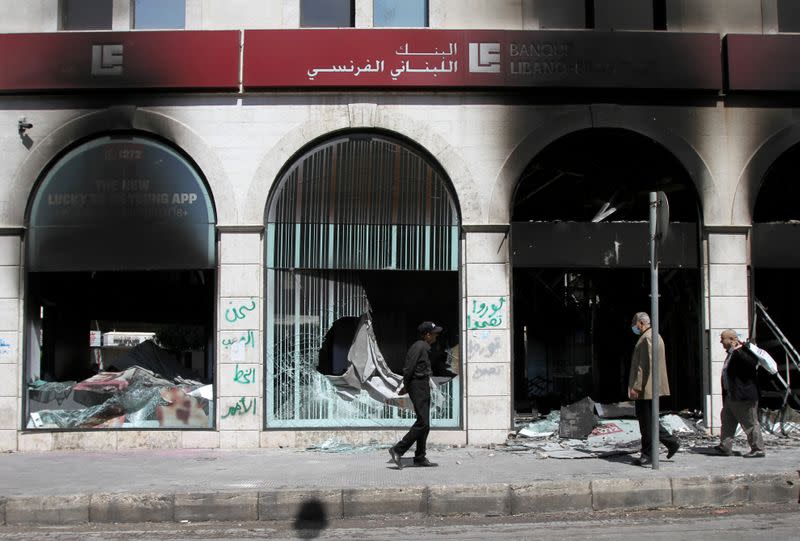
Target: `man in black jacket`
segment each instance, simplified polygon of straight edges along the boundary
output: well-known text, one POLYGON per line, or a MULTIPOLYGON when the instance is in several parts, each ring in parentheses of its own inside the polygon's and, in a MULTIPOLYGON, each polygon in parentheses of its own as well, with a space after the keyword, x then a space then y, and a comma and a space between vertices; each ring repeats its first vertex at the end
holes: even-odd
POLYGON ((720 343, 727 352, 722 371, 723 408, 721 414, 721 442, 715 448, 721 455, 732 456, 732 447, 737 425, 741 424, 751 449, 743 458, 757 458, 765 456, 763 439, 758 418, 758 406, 759 394, 757 372, 758 361, 744 349, 736 331, 728 329, 721 333, 720 343))
POLYGON ((416 441, 416 447, 414 461, 414 466, 430 467, 438 465, 426 459, 426 443, 430 428, 430 407, 431 399, 430 379, 432 374, 431 363, 429 356, 431 346, 437 339, 443 328, 430 321, 426 321, 419 325, 417 329, 420 338, 408 349, 403 372, 403 388, 399 394, 408 393, 413 405, 417 418, 406 435, 396 445, 389 449, 392 461, 397 465, 398 469, 402 469, 401 457, 416 441))

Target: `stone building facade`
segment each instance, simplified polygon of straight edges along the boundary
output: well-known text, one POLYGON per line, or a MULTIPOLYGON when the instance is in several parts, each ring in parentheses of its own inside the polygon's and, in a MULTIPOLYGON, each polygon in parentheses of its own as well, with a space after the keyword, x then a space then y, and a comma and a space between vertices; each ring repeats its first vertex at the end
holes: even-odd
MULTIPOLYGON (((305 28, 314 3, 297 0, 179 1, 180 27, 150 32, 137 25, 137 1, 112 0, 103 27, 64 30, 69 1, 2 1, 0 12, 0 450, 109 449, 139 447, 240 448, 312 445, 334 437, 354 443, 396 440, 410 421, 401 410, 366 397, 344 402, 328 374, 313 369, 329 339, 333 366, 347 358, 333 323, 372 311, 375 342, 394 371, 419 319, 446 322, 450 370, 458 375, 443 385, 431 442, 478 445, 505 442, 516 415, 588 395, 607 402, 623 400, 630 316, 651 303, 642 285, 647 262, 631 245, 648 243, 640 197, 652 188, 667 191, 677 225, 664 256, 662 299, 674 409, 698 409, 713 432, 719 428, 721 351, 717 336, 726 327, 751 335, 755 298, 764 302, 791 340, 791 305, 800 292, 789 284, 800 259, 789 250, 796 235, 788 189, 800 142, 797 96, 800 81, 790 62, 800 51, 800 14, 782 0, 594 0, 427 0, 398 28, 373 0, 341 1, 353 28, 305 28), (83 425, 32 420, 31 393, 47 382, 79 382, 102 367, 96 356, 106 338, 150 330, 181 324, 202 335, 179 359, 212 388, 209 399, 190 401, 208 417, 198 425, 133 420, 131 405, 83 425), (129 172, 125 162, 140 151, 155 156, 145 179, 129 172)), ((77 399, 69 384, 40 402, 77 399)), ((159 391, 161 408, 190 395, 181 391, 177 398, 159 391)), ((99 406, 84 396, 76 408, 99 406)))

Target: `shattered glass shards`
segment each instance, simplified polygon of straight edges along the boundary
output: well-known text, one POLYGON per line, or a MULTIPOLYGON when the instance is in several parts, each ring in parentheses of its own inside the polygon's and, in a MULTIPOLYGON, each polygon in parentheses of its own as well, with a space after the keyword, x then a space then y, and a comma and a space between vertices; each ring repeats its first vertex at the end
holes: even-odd
POLYGON ((544 418, 530 423, 520 429, 517 435, 522 437, 531 438, 542 438, 551 436, 558 431, 560 419, 560 411, 553 411, 544 418))
POLYGON ((122 372, 102 372, 70 387, 75 398, 70 409, 41 409, 30 413, 28 428, 90 428, 207 428, 213 424, 213 399, 207 398, 209 391, 204 392, 205 396, 193 396, 189 393, 204 387, 212 387, 210 394, 213 398, 213 387, 189 380, 171 381, 162 378, 150 371, 138 366, 133 366, 122 372))
POLYGON ((391 445, 387 443, 381 443, 376 440, 370 440, 367 444, 357 445, 343 441, 335 437, 332 437, 320 443, 308 446, 305 450, 330 453, 365 453, 384 449, 388 449, 391 445))

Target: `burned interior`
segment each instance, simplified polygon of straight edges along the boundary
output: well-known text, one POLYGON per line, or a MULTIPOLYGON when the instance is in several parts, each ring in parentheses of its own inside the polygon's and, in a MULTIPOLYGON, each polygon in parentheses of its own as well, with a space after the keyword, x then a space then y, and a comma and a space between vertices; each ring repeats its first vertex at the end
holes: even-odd
POLYGON ((161 428, 213 428, 214 302, 216 277, 215 214, 205 185, 193 163, 163 142, 132 134, 115 134, 86 141, 65 153, 48 169, 38 185, 29 209, 29 228, 26 239, 25 369, 26 429, 161 428))
POLYGON ((797 312, 797 305, 800 300, 800 285, 794 279, 800 269, 800 256, 794 248, 800 243, 800 213, 796 201, 800 194, 800 187, 796 180, 800 159, 800 145, 795 145, 781 155, 767 171, 757 196, 753 213, 753 226, 751 246, 753 290, 755 299, 764 307, 764 312, 754 306, 752 316, 756 324, 754 335, 759 346, 767 350, 778 363, 779 372, 794 393, 788 393, 777 377, 761 372, 762 405, 775 409, 788 405, 794 408, 800 408, 800 379, 797 366, 791 359, 794 349, 795 361, 800 362, 795 353, 800 343, 800 316, 797 312), (764 316, 765 312, 786 340, 781 339, 764 316))
POLYGON ((648 192, 665 191, 669 200, 671 228, 660 252, 660 331, 665 341, 671 396, 661 401, 665 409, 701 408, 703 395, 702 350, 702 316, 698 242, 699 204, 693 182, 676 158, 664 148, 645 136, 619 129, 593 129, 577 132, 555 141, 534 157, 520 178, 513 201, 511 235, 513 274, 514 403, 517 413, 545 412, 588 396, 603 404, 626 400, 631 351, 636 339, 629 329, 632 315, 639 311, 651 311, 648 244, 648 192))
POLYGON ((414 414, 396 393, 407 347, 415 340, 415 329, 422 320, 433 320, 446 329, 434 353, 437 388, 433 395, 432 425, 457 427, 460 422, 460 389, 458 347, 459 328, 458 317, 459 290, 458 273, 459 218, 456 202, 444 174, 426 154, 407 143, 376 133, 350 133, 309 147, 289 165, 279 181, 267 208, 266 259, 266 428, 303 427, 404 426, 414 414))

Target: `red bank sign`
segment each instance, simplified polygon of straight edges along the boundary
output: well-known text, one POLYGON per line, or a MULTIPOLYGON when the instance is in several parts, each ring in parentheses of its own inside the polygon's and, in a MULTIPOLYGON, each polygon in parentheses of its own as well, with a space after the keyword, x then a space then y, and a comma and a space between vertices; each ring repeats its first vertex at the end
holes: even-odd
POLYGON ((514 87, 721 89, 720 37, 715 34, 695 34, 652 32, 541 31, 500 31, 339 29, 335 30, 247 30, 244 35, 244 89, 295 87, 514 87))
POLYGON ((0 34, 0 91, 102 89, 225 89, 236 90, 239 84, 239 31, 150 31, 144 32, 96 32, 33 34, 0 34))
POLYGON ((0 92, 105 89, 177 89, 191 91, 221 90, 238 91, 240 82, 246 90, 294 88, 496 88, 509 87, 548 88, 663 89, 719 90, 722 86, 721 48, 719 35, 654 32, 444 30, 420 29, 304 29, 296 30, 245 30, 243 52, 240 48, 241 31, 74 32, 0 35, 0 92))

